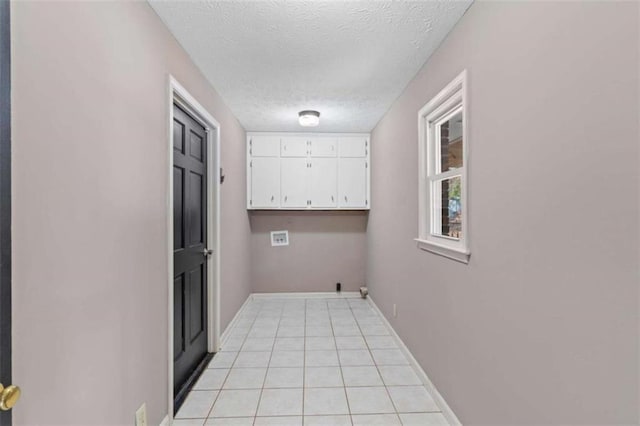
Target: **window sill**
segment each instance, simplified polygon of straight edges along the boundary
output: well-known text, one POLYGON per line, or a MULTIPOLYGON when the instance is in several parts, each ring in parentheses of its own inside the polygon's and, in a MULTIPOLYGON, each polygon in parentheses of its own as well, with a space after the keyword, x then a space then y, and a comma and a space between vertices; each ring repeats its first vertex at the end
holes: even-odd
POLYGON ((443 256, 448 258, 465 264, 469 264, 470 252, 468 251, 455 249, 429 241, 417 238, 416 239, 417 245, 420 249, 431 252, 438 255, 443 256))

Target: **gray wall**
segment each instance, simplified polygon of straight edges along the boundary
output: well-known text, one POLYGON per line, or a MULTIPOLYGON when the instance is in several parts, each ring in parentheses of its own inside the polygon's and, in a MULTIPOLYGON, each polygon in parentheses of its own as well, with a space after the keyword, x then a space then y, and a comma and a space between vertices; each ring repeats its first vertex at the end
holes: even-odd
POLYGON ((275 212, 251 212, 251 273, 252 291, 257 292, 307 292, 334 291, 336 282, 341 282, 343 291, 356 291, 365 283, 366 232, 368 212, 275 212), (270 231, 289 230, 290 245, 286 247, 270 247, 270 231))
POLYGON ((245 131, 146 2, 12 2, 13 75, 13 287, 14 379, 25 391, 14 413, 14 425, 132 425, 136 408, 146 401, 151 425, 158 424, 167 413, 167 239, 168 73, 173 75, 221 122, 222 165, 230 171, 222 188, 222 329, 251 291, 248 268, 250 232, 245 206, 245 131))
POLYGON ((464 424, 629 424, 638 422, 638 260, 639 256, 638 3, 475 2, 377 126, 372 134, 372 198, 376 201, 369 217, 367 273, 371 294, 464 424), (471 264, 463 265, 416 248, 418 198, 417 111, 466 67, 469 73, 471 264), (398 304, 398 318, 391 318, 392 303, 398 304))

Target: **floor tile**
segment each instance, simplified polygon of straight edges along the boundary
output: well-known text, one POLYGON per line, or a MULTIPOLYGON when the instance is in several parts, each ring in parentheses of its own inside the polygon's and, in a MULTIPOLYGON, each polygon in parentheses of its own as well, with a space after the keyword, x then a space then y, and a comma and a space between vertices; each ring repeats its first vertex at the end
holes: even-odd
POLYGON ((218 395, 218 391, 191 391, 188 395, 185 401, 178 412, 175 417, 176 419, 185 418, 201 418, 203 419, 207 417, 215 400, 218 395))
POLYGON ((334 336, 361 336, 362 334, 360 330, 361 329, 356 326, 352 326, 354 327, 334 327, 333 332, 334 336))
POLYGON ((385 326, 381 325, 372 325, 362 324, 361 326, 362 334, 366 336, 381 336, 388 335, 390 334, 388 330, 385 326))
POLYGON ((383 386, 383 382, 376 367, 372 366, 355 366, 351 367, 342 367, 343 378, 346 386, 383 386))
POLYGON ((440 413, 413 413, 409 414, 399 414, 403 425, 408 426, 448 426, 449 424, 444 416, 440 413))
MULTIPOLYGON (((303 327, 302 328, 304 332, 304 318, 302 318, 302 320, 295 318, 282 318, 279 324, 279 329, 278 331, 283 328, 299 327, 303 327)), ((303 335, 305 334, 301 334, 301 336, 303 335)))
POLYGON ((263 389, 258 409, 257 416, 274 416, 297 415, 302 415, 303 403, 303 388, 298 388, 296 389, 263 389))
POLYGON ((395 426, 401 426, 402 424, 399 418, 396 414, 371 414, 369 415, 352 415, 352 421, 354 426, 367 426, 372 425, 395 426))
POLYGON ((221 351, 227 352, 232 351, 239 351, 242 346, 244 342, 245 338, 244 336, 229 336, 231 337, 227 338, 223 345, 221 349, 221 351))
POLYGON ((304 351, 273 351, 270 362, 269 367, 302 367, 304 364, 304 351))
POLYGON ((296 367, 294 368, 269 368, 264 385, 265 388, 303 388, 303 367, 296 367))
POLYGON ((358 366, 375 365, 369 351, 367 350, 339 350, 338 353, 341 366, 358 366))
POLYGON ((379 366, 378 369, 386 386, 401 385, 422 385, 422 382, 414 371, 412 367, 408 366, 379 366))
POLYGON ((336 350, 326 350, 322 351, 305 351, 305 365, 310 367, 315 366, 339 366, 338 356, 336 350))
POLYGON ((393 386, 387 388, 391 396, 393 402, 396 408, 399 413, 424 412, 436 412, 440 411, 433 399, 429 394, 424 386, 393 386))
POLYGON ((248 337, 275 337, 277 330, 277 325, 273 326, 261 326, 257 327, 255 326, 248 332, 248 337))
POLYGON ((370 349, 397 349, 398 347, 396 343, 394 338, 390 336, 366 336, 366 340, 367 344, 370 349))
POLYGON ((351 414, 384 413, 395 413, 395 409, 385 387, 347 387, 346 390, 350 410, 351 414))
POLYGON ((402 352, 398 349, 372 349, 371 353, 377 365, 409 365, 408 361, 402 352))
POLYGON ((205 420, 201 418, 202 419, 174 419, 172 423, 171 422, 172 426, 203 426, 205 420))
POLYGON ((274 347, 274 351, 284 351, 291 350, 295 351, 300 350, 300 351, 304 350, 305 346, 305 341, 304 337, 284 337, 282 338, 276 338, 274 347))
POLYGON ((240 352, 234 364, 234 368, 259 367, 267 367, 269 363, 271 352, 240 352))
POLYGON ((367 349, 367 344, 366 346, 365 339, 361 336, 335 336, 336 345, 338 350, 350 350, 367 349))
POLYGON ((254 338, 248 337, 245 341, 240 351, 271 351, 273 348, 275 338, 254 338))
POLYGON ((229 369, 206 369, 202 374, 194 386, 192 390, 217 390, 221 389, 225 379, 226 379, 229 369))
MULTIPOLYGON (((277 333, 277 337, 301 337, 305 335, 305 330, 304 326, 285 326, 281 325, 278 329, 277 333)), ((292 322, 295 324, 300 324, 300 320, 296 320, 292 322)))
POLYGON ((265 368, 232 368, 224 384, 223 389, 261 389, 263 386, 267 369, 265 368))
POLYGON ((242 417, 255 416, 261 392, 261 390, 257 389, 255 390, 222 390, 219 395, 212 409, 210 417, 242 417))
MULTIPOLYGON (((254 417, 237 417, 235 418, 210 418, 206 421, 205 426, 252 426, 254 421, 254 417)), ((174 422, 172 426, 176 426, 174 422)))
POLYGON ((333 416, 304 416, 304 426, 352 426, 351 420, 349 415, 335 415, 333 416))
POLYGON ((304 349, 308 351, 311 350, 335 350, 336 348, 335 342, 333 337, 305 337, 305 344, 304 349))
POLYGON ((255 421, 254 426, 265 426, 269 425, 280 426, 302 426, 303 423, 302 416, 280 416, 276 417, 256 417, 255 421))
POLYGON ((332 330, 330 326, 307 326, 305 332, 306 337, 313 336, 332 336, 333 334, 332 330))
POLYGON ((304 397, 304 411, 305 415, 320 415, 349 414, 345 392, 344 388, 309 388, 305 390, 304 397))
POLYGON ((340 367, 307 367, 305 370, 305 378, 304 387, 342 387, 344 386, 340 367))
POLYGON ((209 362, 208 368, 230 368, 233 364, 239 352, 217 352, 214 356, 210 363, 209 362))

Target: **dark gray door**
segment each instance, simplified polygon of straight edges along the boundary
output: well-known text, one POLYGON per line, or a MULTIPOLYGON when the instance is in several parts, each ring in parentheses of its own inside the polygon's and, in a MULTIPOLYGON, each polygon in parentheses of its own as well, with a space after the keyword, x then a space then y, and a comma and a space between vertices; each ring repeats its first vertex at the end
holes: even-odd
POLYGON ((174 104, 173 138, 174 158, 173 171, 174 211, 174 398, 181 391, 207 355, 207 187, 207 149, 205 128, 180 107, 174 104))
MULTIPOLYGON (((11 384, 11 179, 11 148, 10 89, 11 85, 10 72, 10 5, 9 1, 0 0, 0 383, 7 387, 11 384)), ((0 426, 11 426, 11 411, 0 411, 0 426)))

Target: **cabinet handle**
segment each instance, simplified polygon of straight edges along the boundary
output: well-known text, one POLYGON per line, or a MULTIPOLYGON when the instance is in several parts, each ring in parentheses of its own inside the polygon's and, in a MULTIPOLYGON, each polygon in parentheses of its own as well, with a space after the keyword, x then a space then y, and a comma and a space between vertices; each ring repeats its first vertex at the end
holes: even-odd
POLYGON ((343 197, 345 198, 345 202, 348 202, 348 200, 347 196, 343 197))
POLYGON ((275 201, 274 200, 274 196, 271 197, 271 202, 275 201))
POLYGON ((285 143, 284 148, 285 152, 287 150, 287 146, 285 143))
POLYGON ((286 195, 284 198, 285 203, 286 202, 287 202, 288 197, 286 195))
POLYGON ((331 201, 334 202, 334 196, 331 196, 331 201))

